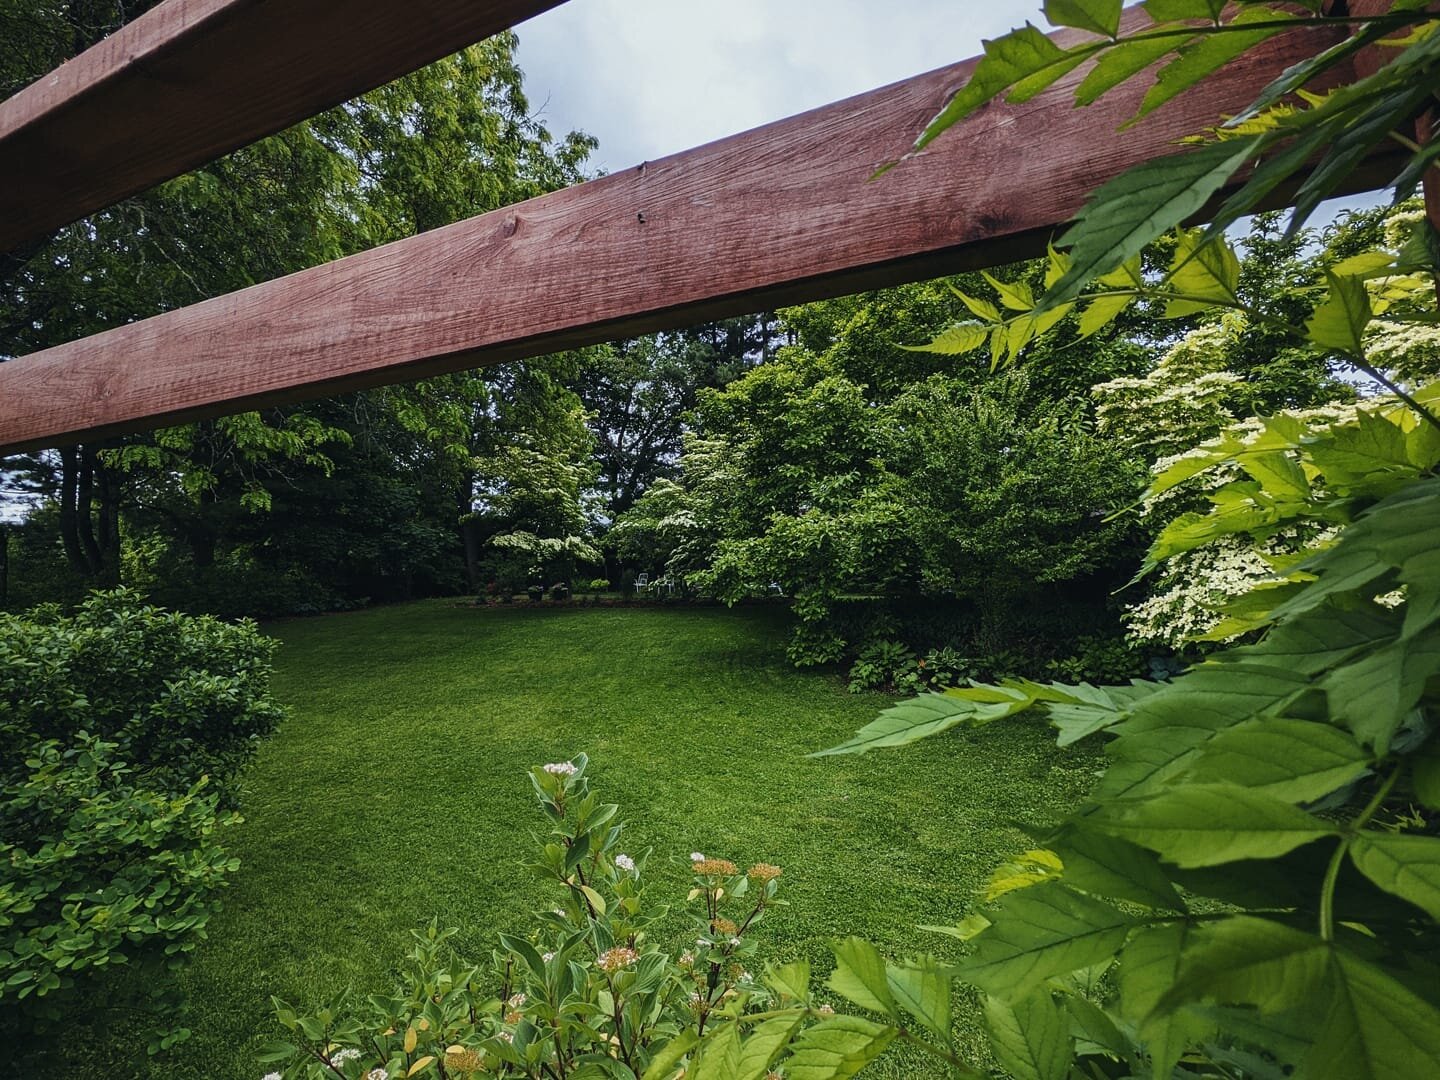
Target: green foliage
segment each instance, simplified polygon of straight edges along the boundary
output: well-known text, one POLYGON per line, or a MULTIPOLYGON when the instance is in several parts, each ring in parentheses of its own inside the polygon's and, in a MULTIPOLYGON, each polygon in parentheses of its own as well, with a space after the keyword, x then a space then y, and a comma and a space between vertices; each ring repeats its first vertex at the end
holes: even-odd
MULTIPOLYGON (((531 768, 529 782, 551 827, 531 868, 559 888, 560 905, 535 916, 536 928, 527 935, 503 934, 488 968, 461 962, 445 943, 459 931, 418 931, 394 992, 353 1004, 346 996, 322 1009, 307 1013, 275 998, 275 1013, 288 1038, 267 1047, 260 1060, 282 1064, 285 1078, 358 1077, 378 1068, 390 1076, 569 1075, 670 1077, 689 1054, 693 1076, 762 1078, 797 1035, 792 1062, 819 1077, 842 1076, 877 1055, 893 1036, 881 1031, 855 1046, 856 1021, 826 1022, 823 1010, 810 1006, 808 964, 769 968, 762 980, 749 973, 758 947, 752 932, 781 901, 778 897, 780 868, 760 862, 743 872, 727 860, 692 853, 690 903, 694 945, 673 957, 652 942, 650 930, 669 909, 648 899, 644 873, 648 853, 632 857, 621 850, 625 825, 615 804, 602 803, 589 786, 586 757, 531 768), (757 1013, 772 1003, 785 1008, 771 1019, 757 1013), (764 1022, 742 1035, 749 1016, 764 1022)), ((928 985, 912 984, 927 1005, 936 999, 928 985)), ((948 1005, 931 1018, 949 1027, 948 1005)))
POLYGON ((27 616, 0 615, 0 700, 7 702, 0 724, 0 764, 6 784, 26 774, 32 745, 53 740, 66 747, 82 732, 113 745, 115 759, 147 787, 180 795, 207 776, 212 789, 233 802, 237 774, 284 714, 269 695, 270 663, 277 643, 259 634, 254 624, 228 624, 210 617, 193 617, 145 606, 132 591, 96 593, 69 617, 52 608, 38 608, 27 616))
MULTIPOLYGON (((117 744, 80 730, 64 741, 33 738, 22 748, 12 742, 6 757, 19 751, 24 758, 10 762, 0 806, 0 1000, 33 1023, 61 1019, 67 997, 79 984, 122 966, 140 967, 151 984, 153 1005, 170 1012, 178 1003, 169 979, 194 950, 219 904, 216 894, 239 863, 219 846, 217 833, 239 821, 238 815, 218 810, 219 795, 207 792, 204 777, 183 791, 161 789, 121 757, 117 744)), ((185 1028, 165 1028, 153 1037, 151 1051, 165 1049, 189 1035, 185 1028)))
MULTIPOLYGON (((63 1014, 57 1000, 110 969, 131 965, 143 970, 157 1008, 171 1012, 178 1003, 170 976, 195 948, 218 905, 216 894, 239 863, 220 846, 219 833, 240 819, 219 807, 234 803, 238 772, 283 714, 268 695, 269 663, 275 645, 248 626, 171 614, 143 606, 133 593, 94 594, 69 618, 50 607, 24 616, 0 615, 0 849, 0 997, 33 1021, 56 1020, 63 1014)), ((189 1035, 184 1028, 167 1028, 152 1037, 152 1053, 189 1035)))

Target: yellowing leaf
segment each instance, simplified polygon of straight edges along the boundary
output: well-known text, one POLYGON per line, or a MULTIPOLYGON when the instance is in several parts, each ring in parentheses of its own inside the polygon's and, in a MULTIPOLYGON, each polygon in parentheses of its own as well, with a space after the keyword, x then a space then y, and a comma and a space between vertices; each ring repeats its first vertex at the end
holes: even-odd
POLYGON ((422 1071, 436 1060, 434 1055, 428 1055, 419 1059, 411 1065, 406 1074, 407 1077, 413 1077, 422 1071))
POLYGON ((417 1044, 418 1038, 418 1034, 414 1026, 407 1029, 404 1039, 404 1050, 407 1054, 413 1052, 417 1044))

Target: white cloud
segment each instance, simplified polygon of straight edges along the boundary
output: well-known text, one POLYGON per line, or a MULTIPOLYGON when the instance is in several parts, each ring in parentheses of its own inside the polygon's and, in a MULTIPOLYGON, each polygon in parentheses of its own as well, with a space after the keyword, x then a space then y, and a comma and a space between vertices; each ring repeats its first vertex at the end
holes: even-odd
POLYGON ((582 128, 601 140, 594 164, 610 172, 735 133, 978 54, 982 37, 993 37, 1028 19, 1038 20, 1039 0, 995 0, 982 4, 945 0, 898 0, 886 5, 864 0, 573 0, 521 26, 519 60, 527 76, 527 95, 555 133, 582 128))

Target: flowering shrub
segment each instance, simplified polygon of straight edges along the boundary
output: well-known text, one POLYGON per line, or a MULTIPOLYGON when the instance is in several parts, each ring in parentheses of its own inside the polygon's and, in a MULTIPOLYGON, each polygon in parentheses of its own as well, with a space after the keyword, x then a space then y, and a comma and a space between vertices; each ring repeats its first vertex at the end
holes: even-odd
POLYGON ((308 1014, 276 998, 274 1012, 288 1039, 268 1047, 261 1061, 281 1064, 273 1078, 539 1076, 672 1076, 696 1041, 764 1008, 787 1002, 796 1008, 786 1032, 823 1013, 809 1008, 808 970, 802 962, 752 975, 757 945, 752 934, 778 900, 780 868, 760 862, 745 871, 726 859, 691 853, 692 886, 687 897, 695 922, 685 948, 674 956, 651 939, 650 928, 668 909, 649 900, 644 871, 649 854, 622 851, 618 806, 602 802, 588 785, 586 757, 532 768, 529 781, 552 827, 532 866, 557 885, 557 906, 536 915, 537 926, 525 936, 501 935, 490 964, 476 965, 456 959, 446 942, 457 930, 418 930, 394 990, 357 1003, 347 996, 308 1014))

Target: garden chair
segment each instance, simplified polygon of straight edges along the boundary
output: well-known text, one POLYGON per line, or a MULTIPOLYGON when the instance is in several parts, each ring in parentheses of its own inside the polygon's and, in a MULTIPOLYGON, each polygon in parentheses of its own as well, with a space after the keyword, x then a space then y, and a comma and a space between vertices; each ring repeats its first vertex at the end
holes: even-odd
POLYGON ((642 572, 635 580, 634 585, 636 592, 642 594, 647 593, 651 586, 648 572, 642 572))

